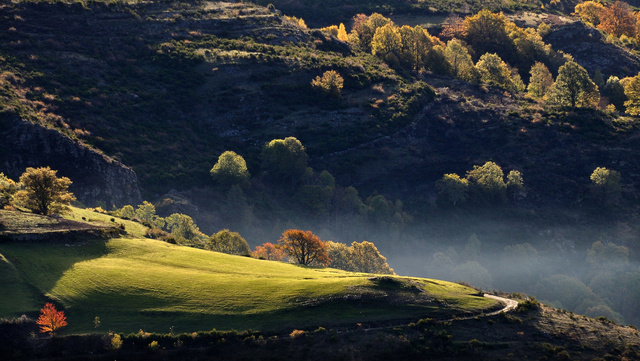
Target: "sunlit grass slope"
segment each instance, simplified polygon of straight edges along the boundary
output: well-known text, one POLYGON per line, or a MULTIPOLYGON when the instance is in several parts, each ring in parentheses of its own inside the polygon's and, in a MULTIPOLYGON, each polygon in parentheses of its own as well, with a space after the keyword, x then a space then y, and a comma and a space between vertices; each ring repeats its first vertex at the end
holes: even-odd
POLYGON ((440 302, 411 302, 410 294, 401 283, 381 284, 370 275, 345 272, 332 269, 317 269, 223 254, 174 245, 154 240, 120 238, 107 241, 95 241, 72 244, 30 244, 12 243, 0 244, 0 274, 8 292, 4 291, 0 303, 0 317, 36 311, 45 299, 44 295, 65 307, 69 322, 68 332, 94 332, 93 319, 98 316, 103 324, 97 331, 133 332, 138 330, 168 332, 173 325, 175 332, 217 329, 259 329, 298 328, 390 319, 407 318, 485 309, 495 306, 494 302, 474 295, 477 291, 455 284, 438 281, 414 279, 402 281, 424 286, 425 292, 440 302), (388 302, 395 295, 395 302, 388 302))

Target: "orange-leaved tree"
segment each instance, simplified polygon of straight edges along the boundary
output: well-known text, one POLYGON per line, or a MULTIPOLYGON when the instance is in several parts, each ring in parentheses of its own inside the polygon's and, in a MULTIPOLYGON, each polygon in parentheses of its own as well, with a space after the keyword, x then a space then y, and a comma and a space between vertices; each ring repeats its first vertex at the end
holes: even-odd
POLYGON ((286 255, 284 251, 280 245, 274 245, 273 243, 267 242, 260 246, 257 246, 255 250, 252 253, 252 257, 262 259, 273 261, 282 261, 285 259, 286 255))
POLYGON ((330 258, 328 256, 328 244, 320 239, 310 231, 305 231, 293 229, 290 229, 285 231, 279 241, 286 253, 299 264, 305 265, 316 264, 327 266, 330 262, 330 258))
POLYGON ((46 303, 44 307, 40 310, 40 314, 39 318, 36 323, 40 326, 40 332, 44 333, 48 332, 53 335, 58 330, 67 325, 66 318, 63 311, 58 311, 52 303, 46 303))

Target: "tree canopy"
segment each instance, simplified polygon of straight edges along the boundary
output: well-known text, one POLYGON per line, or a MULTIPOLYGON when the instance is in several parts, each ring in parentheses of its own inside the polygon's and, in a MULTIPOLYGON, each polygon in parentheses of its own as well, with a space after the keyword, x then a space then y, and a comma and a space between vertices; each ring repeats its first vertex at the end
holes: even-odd
POLYGON ((305 231, 294 229, 290 229, 285 231, 279 241, 286 253, 296 262, 302 265, 309 265, 316 264, 325 266, 330 263, 330 259, 328 255, 328 247, 327 243, 321 240, 314 234, 310 231, 305 231))
POLYGON ((57 171, 52 170, 48 167, 33 168, 29 167, 20 177, 20 181, 22 189, 16 193, 16 199, 27 208, 37 213, 46 215, 56 213, 62 213, 68 211, 68 205, 77 198, 70 191, 69 193, 68 188, 72 183, 70 179, 66 177, 56 177, 57 171))
POLYGON ((579 107, 589 107, 594 108, 598 103, 600 96, 597 87, 590 78, 586 70, 581 66, 573 61, 568 61, 559 68, 558 75, 554 84, 550 89, 550 99, 555 103, 562 106, 566 106, 574 108, 579 107))
POLYGON ((279 177, 288 178, 293 184, 303 176, 307 168, 308 158, 305 148, 299 140, 294 137, 288 137, 284 139, 275 139, 266 144, 263 148, 261 156, 263 161, 263 166, 272 176, 279 177))
POLYGON ((211 175, 216 182, 222 185, 228 186, 238 184, 243 184, 251 177, 245 161, 243 157, 232 151, 226 151, 220 155, 216 163, 210 171, 211 175))
POLYGON ((233 232, 227 229, 223 229, 213 235, 209 238, 205 248, 213 251, 236 255, 251 255, 251 250, 246 240, 237 232, 233 232))

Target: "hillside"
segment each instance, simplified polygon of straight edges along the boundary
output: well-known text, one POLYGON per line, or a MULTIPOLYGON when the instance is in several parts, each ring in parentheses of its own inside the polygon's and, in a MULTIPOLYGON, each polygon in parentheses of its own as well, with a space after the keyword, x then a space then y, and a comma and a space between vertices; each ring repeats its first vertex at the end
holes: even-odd
MULTIPOLYGON (((464 313, 478 313, 495 308, 498 304, 493 300, 479 297, 476 290, 450 282, 413 278, 394 278, 352 273, 331 269, 318 269, 229 255, 173 245, 160 241, 135 238, 89 239, 85 238, 66 243, 54 242, 41 243, 13 241, 0 244, 3 289, 11 291, 10 302, 1 304, 0 317, 34 314, 45 300, 53 300, 65 308, 70 325, 67 332, 93 332, 93 318, 99 317, 105 329, 132 332, 142 329, 149 332, 166 332, 172 327, 178 332, 213 329, 254 329, 267 330, 350 324, 361 322, 375 323, 387 320, 417 319, 423 317, 448 317, 464 313)), ((9 231, 15 222, 6 222, 9 231)), ((3 213, 2 220, 6 220, 8 215, 3 213)))

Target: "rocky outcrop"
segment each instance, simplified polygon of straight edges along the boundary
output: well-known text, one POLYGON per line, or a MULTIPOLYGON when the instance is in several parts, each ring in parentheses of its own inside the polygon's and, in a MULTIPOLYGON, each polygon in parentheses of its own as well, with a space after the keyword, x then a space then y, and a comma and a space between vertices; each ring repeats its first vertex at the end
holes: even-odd
POLYGON ((592 77, 596 70, 600 68, 605 80, 612 75, 620 77, 635 76, 640 70, 640 57, 637 56, 622 48, 612 44, 606 43, 604 37, 597 29, 587 26, 580 22, 576 22, 571 24, 558 27, 550 34, 544 38, 544 41, 552 45, 555 50, 560 50, 573 56, 575 60, 587 70, 592 77))
POLYGON ((96 151, 77 141, 73 140, 53 129, 49 129, 42 126, 10 117, 2 117, 0 121, 0 172, 4 173, 11 178, 17 180, 27 167, 49 166, 53 169, 58 170, 58 176, 67 176, 74 182, 70 188, 80 202, 87 206, 117 207, 127 204, 138 204, 142 200, 137 177, 134 171, 121 163, 96 151))

